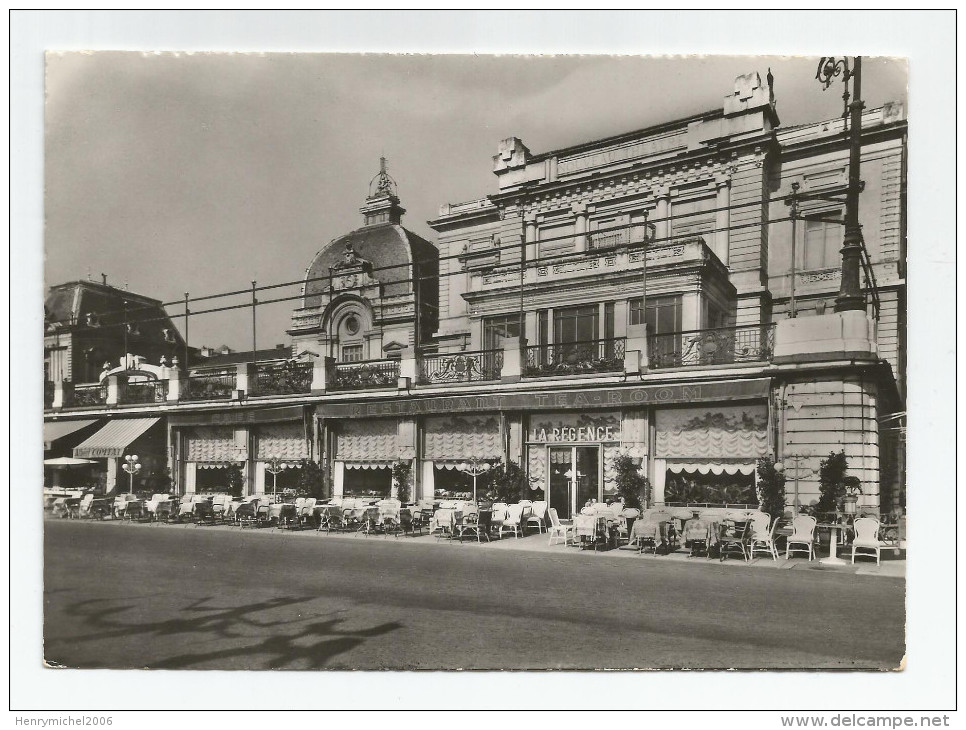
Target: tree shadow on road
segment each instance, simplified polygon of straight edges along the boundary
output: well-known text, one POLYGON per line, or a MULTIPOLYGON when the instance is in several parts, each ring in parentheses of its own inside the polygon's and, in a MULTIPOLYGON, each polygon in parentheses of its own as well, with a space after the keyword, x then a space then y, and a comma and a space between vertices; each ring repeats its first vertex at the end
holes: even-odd
MULTIPOLYGON (((45 636, 45 659, 64 666, 91 667, 105 666, 96 662, 73 662, 57 657, 74 644, 140 636, 153 643, 155 648, 162 648, 166 639, 186 634, 199 643, 220 639, 227 641, 242 639, 244 645, 234 644, 229 648, 200 652, 189 652, 155 661, 137 661, 137 667, 175 669, 206 663, 266 655, 263 668, 283 669, 299 663, 310 669, 324 668, 333 657, 351 650, 367 639, 383 635, 402 627, 397 621, 357 630, 339 630, 342 618, 306 623, 317 616, 284 620, 255 619, 253 615, 312 601, 313 597, 279 597, 232 607, 212 606, 213 597, 205 597, 188 604, 178 611, 189 616, 158 621, 136 622, 128 617, 141 606, 131 603, 116 605, 110 599, 93 599, 75 602, 64 609, 66 613, 81 620, 91 633, 60 638, 45 636), (291 633, 274 632, 295 624, 305 624, 291 633), (251 628, 264 635, 267 628, 272 634, 261 639, 251 636, 251 628)), ((229 663, 215 668, 232 668, 229 663)))
POLYGON ((271 636, 256 644, 218 651, 181 654, 152 664, 149 668, 168 669, 180 669, 207 662, 259 655, 268 655, 264 667, 268 669, 291 668, 297 662, 304 662, 307 669, 324 669, 333 657, 346 652, 363 643, 366 639, 383 635, 402 627, 399 622, 387 622, 368 629, 341 631, 336 628, 344 619, 335 619, 309 624, 297 635, 271 636), (307 644, 299 643, 308 638, 314 640, 307 644))

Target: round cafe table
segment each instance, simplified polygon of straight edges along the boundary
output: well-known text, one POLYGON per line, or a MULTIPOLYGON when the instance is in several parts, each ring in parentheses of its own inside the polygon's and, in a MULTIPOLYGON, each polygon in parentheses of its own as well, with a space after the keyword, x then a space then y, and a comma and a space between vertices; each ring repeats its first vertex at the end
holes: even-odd
POLYGON ((818 561, 821 565, 841 566, 848 565, 847 561, 837 557, 838 541, 838 531, 847 526, 837 523, 818 523, 817 528, 829 529, 830 535, 830 541, 829 556, 818 561))

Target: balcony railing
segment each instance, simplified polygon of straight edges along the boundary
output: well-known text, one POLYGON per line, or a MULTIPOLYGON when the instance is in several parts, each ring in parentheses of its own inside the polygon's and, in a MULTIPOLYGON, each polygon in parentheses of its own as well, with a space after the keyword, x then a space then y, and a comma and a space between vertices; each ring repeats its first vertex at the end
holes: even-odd
POLYGON ((654 368, 668 368, 770 361, 774 348, 774 324, 758 325, 710 329, 652 335, 648 339, 649 367, 654 368))
POLYGON ((614 338, 600 340, 531 346, 526 348, 526 360, 524 366, 524 377, 573 375, 591 373, 623 372, 624 366, 625 338, 614 338))
POLYGON ((107 386, 99 383, 83 384, 75 385, 70 400, 71 407, 79 407, 105 405, 107 400, 107 386))
POLYGON ((503 363, 503 350, 488 350, 475 352, 463 352, 423 356, 418 359, 418 384, 440 384, 494 380, 498 380, 501 375, 503 363))
POLYGON ((628 245, 631 239, 630 232, 627 228, 622 229, 594 231, 590 235, 590 248, 594 249, 601 248, 609 248, 628 245))
POLYGON ((372 360, 350 363, 333 364, 330 368, 326 378, 326 390, 355 390, 397 387, 399 372, 399 361, 393 360, 372 360))
POLYGON ((156 381, 143 383, 129 383, 121 389, 119 396, 119 402, 123 404, 142 404, 160 402, 166 401, 168 390, 168 380, 160 380, 156 381))
POLYGON ((249 386, 250 394, 254 396, 300 394, 310 392, 313 378, 313 362, 288 362, 283 364, 257 365, 254 379, 249 386))
POLYGON ((229 399, 236 388, 236 371, 221 372, 199 375, 190 375, 180 381, 180 400, 210 400, 229 399))
POLYGON ((52 407, 54 398, 55 386, 54 382, 45 380, 44 383, 44 408, 48 408, 52 407))

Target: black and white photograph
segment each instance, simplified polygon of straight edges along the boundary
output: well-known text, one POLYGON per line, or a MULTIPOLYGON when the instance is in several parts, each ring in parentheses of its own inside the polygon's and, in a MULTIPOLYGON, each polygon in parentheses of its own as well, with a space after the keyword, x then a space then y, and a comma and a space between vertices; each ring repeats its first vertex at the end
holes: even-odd
MULTIPOLYGON (((43 510, 33 523, 41 672, 103 683, 137 669, 140 687, 204 687, 209 676, 239 688, 271 682, 383 682, 397 673, 418 688, 412 709, 433 707, 432 682, 516 681, 594 678, 594 694, 614 681, 744 682, 745 708, 782 709, 751 697, 758 681, 858 681, 884 696, 910 672, 908 505, 917 504, 913 549, 947 560, 929 544, 955 494, 914 495, 907 436, 909 383, 917 378, 907 280, 929 230, 910 240, 910 196, 932 182, 910 174, 910 148, 931 134, 929 118, 909 111, 917 90, 909 55, 837 40, 815 52, 596 52, 413 52, 258 48, 44 47, 42 56, 42 228, 38 283, 14 307, 43 311, 43 451, 14 435, 11 459, 36 462, 43 510)), ((38 486, 17 480, 28 513, 38 486)), ((186 709, 146 700, 127 709, 186 709)), ((509 707, 549 707, 536 697, 509 707)))

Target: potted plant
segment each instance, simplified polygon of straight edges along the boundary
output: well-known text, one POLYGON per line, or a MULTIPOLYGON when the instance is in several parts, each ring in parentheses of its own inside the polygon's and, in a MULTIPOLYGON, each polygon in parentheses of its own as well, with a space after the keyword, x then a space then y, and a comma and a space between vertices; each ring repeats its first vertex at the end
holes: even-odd
POLYGON ((856 507, 858 499, 858 495, 862 493, 861 482, 858 477, 852 476, 845 476, 842 481, 844 493, 842 498, 843 506, 843 511, 847 514, 853 515, 856 514, 856 507))
POLYGON ((614 458, 613 465, 616 488, 626 507, 643 509, 649 499, 649 483, 646 477, 640 471, 640 459, 636 459, 628 454, 620 454, 614 458))

